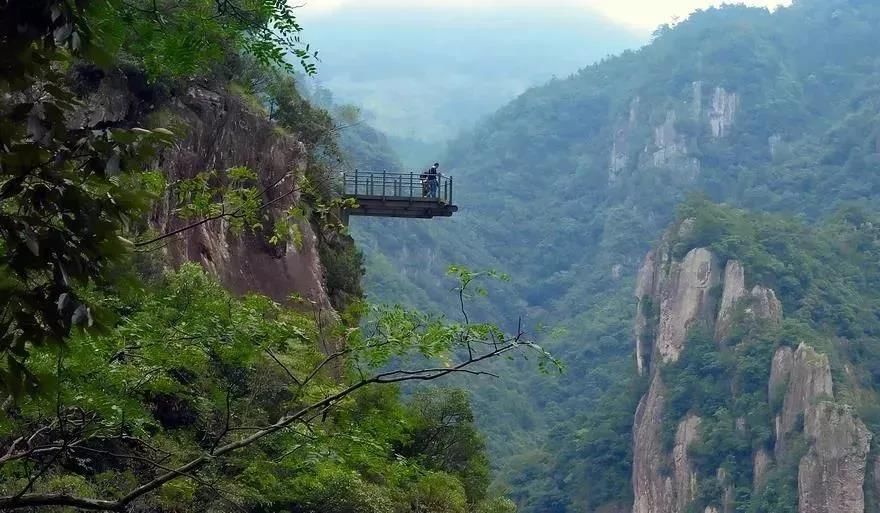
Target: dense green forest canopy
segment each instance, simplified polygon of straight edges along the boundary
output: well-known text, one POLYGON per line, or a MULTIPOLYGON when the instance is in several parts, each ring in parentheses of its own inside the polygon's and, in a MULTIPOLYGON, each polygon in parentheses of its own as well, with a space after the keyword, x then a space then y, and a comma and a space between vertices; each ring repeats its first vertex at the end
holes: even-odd
MULTIPOLYGON (((314 51, 298 37, 302 29, 287 2, 275 0, 13 0, 0 7, 0 347, 0 510, 225 511, 508 513, 516 509, 508 499, 488 493, 489 471, 484 439, 475 426, 468 393, 454 389, 427 389, 409 401, 401 398, 396 385, 459 374, 482 375, 481 362, 527 352, 544 365, 556 361, 519 331, 506 332, 493 324, 451 320, 398 307, 369 307, 361 301, 361 258, 333 213, 346 204, 334 195, 334 178, 341 155, 334 115, 308 102, 292 72, 316 73, 314 51), (288 210, 270 219, 257 168, 203 169, 193 177, 170 182, 155 166, 157 156, 173 147, 185 126, 161 126, 168 117, 147 110, 143 118, 81 126, 72 121, 93 76, 121 74, 152 100, 172 98, 194 83, 234 97, 281 134, 295 138, 307 152, 304 165, 282 176, 303 199, 288 210), (269 246, 302 246, 302 222, 316 231, 329 299, 334 307, 294 297, 282 304, 259 295, 234 296, 195 263, 169 270, 161 249, 172 237, 221 219, 232 237, 247 233, 269 246), (147 221, 161 199, 162 207, 188 224, 163 234, 147 221)), ((461 308, 491 275, 455 268, 461 308)))

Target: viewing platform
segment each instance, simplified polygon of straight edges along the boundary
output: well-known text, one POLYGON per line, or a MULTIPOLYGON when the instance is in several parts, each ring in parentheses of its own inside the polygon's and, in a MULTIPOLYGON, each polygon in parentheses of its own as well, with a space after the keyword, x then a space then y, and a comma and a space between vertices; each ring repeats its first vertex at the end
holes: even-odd
POLYGON ((356 199, 358 207, 345 210, 345 215, 353 216, 395 217, 428 219, 436 217, 451 217, 459 208, 453 204, 453 178, 439 174, 434 193, 423 188, 423 184, 419 173, 356 172, 343 174, 343 197, 356 199))

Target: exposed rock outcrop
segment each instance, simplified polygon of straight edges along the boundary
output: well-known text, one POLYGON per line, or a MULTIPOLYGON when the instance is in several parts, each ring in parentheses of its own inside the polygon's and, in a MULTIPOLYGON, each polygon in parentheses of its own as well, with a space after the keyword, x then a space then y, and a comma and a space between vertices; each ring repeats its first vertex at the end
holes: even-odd
POLYGON ((773 290, 756 284, 750 291, 746 290, 744 269, 741 263, 735 260, 729 260, 725 268, 722 298, 716 324, 715 339, 721 342, 725 341, 730 335, 739 308, 742 308, 743 320, 764 320, 776 324, 780 323, 782 319, 782 307, 773 290))
POLYGON ((776 325, 781 323, 783 315, 782 304, 777 297, 773 290, 761 285, 755 285, 750 292, 750 296, 751 302, 745 313, 755 319, 767 320, 776 325))
POLYGON ((693 469, 693 465, 689 458, 688 451, 691 444, 698 439, 698 430, 702 420, 694 415, 689 415, 680 422, 676 431, 675 444, 672 451, 673 467, 676 488, 674 511, 684 511, 687 506, 695 497, 697 490, 697 476, 693 469))
POLYGON ((716 340, 722 340, 728 337, 734 317, 734 310, 736 305, 746 294, 744 269, 741 263, 735 260, 729 260, 726 265, 724 273, 722 298, 717 321, 715 335, 716 340))
POLYGON ((670 458, 663 446, 660 427, 662 425, 665 400, 665 388, 659 375, 655 375, 648 392, 641 400, 636 412, 633 436, 634 449, 633 473, 634 501, 632 513, 672 513, 675 502, 675 487, 672 478, 669 474, 670 458))
MULTIPOLYGON (((694 498, 697 488, 696 476, 687 450, 699 435, 700 418, 691 414, 679 422, 672 451, 668 451, 663 445, 662 427, 666 392, 660 374, 650 363, 655 359, 660 362, 676 361, 684 347, 688 329, 702 322, 710 328, 716 306, 710 290, 720 282, 720 272, 713 254, 704 248, 692 249, 681 262, 670 260, 667 245, 663 244, 647 256, 637 278, 636 295, 640 299, 636 323, 637 360, 640 372, 652 374, 649 390, 639 403, 634 426, 634 462, 633 481, 635 501, 633 507, 633 513, 675 513, 683 510, 694 498)), ((693 223, 684 223, 678 233, 686 232, 693 223)))
MULTIPOLYGON (((649 389, 638 405, 633 430, 633 513, 686 513, 696 498, 700 480, 688 450, 700 438, 701 418, 692 413, 677 421, 673 446, 664 446, 663 426, 672 419, 665 419, 667 390, 660 371, 662 365, 678 361, 687 342, 688 331, 697 326, 713 329, 718 341, 725 339, 737 323, 757 320, 781 323, 782 306, 774 291, 761 285, 746 288, 746 271, 738 260, 728 261, 722 274, 714 255, 706 248, 694 248, 679 261, 671 257, 671 240, 685 237, 694 224, 685 222, 663 240, 657 248, 648 254, 639 272, 635 292, 639 300, 636 322, 636 352, 639 372, 650 377, 649 389), (714 288, 722 286, 716 317, 714 288)), ((802 343, 795 349, 780 346, 772 357, 767 392, 772 407, 777 408, 775 455, 761 447, 753 453, 753 488, 755 494, 764 488, 774 461, 785 461, 795 454, 787 447, 803 429, 808 451, 801 459, 798 471, 800 513, 864 513, 864 483, 871 435, 848 407, 825 401, 834 397, 829 357, 802 343)), ((735 484, 722 466, 715 474, 721 495, 700 510, 706 513, 732 513, 735 508, 735 484)), ((738 417, 735 425, 738 433, 749 434, 747 418, 738 417)))
POLYGON ((694 81, 692 84, 692 100, 691 102, 693 115, 695 119, 699 119, 702 114, 703 92, 703 81, 694 81))
MULTIPOLYGON (((870 484, 865 484, 872 435, 850 406, 835 402, 830 357, 805 343, 777 347, 768 366, 767 405, 760 404, 762 393, 753 394, 755 363, 767 364, 768 331, 753 329, 782 322, 782 305, 774 290, 760 284, 747 287, 748 272, 739 260, 728 260, 722 273, 717 258, 706 248, 694 248, 679 260, 672 256, 697 226, 687 219, 669 232, 646 257, 638 276, 635 293, 639 300, 635 332, 638 373, 649 378, 649 389, 638 405, 633 428, 633 513, 734 513, 742 489, 751 486, 752 498, 780 497, 796 476, 799 513, 866 513, 866 491, 880 495, 880 472, 874 471, 870 484), (697 327, 710 330, 718 344, 717 361, 744 363, 744 372, 728 375, 730 399, 712 397, 726 402, 722 425, 706 417, 704 396, 691 408, 681 402, 681 392, 694 384, 695 367, 717 360, 701 360, 698 355, 667 373, 663 368, 681 360, 691 330, 697 327), (700 444, 700 467, 695 466, 690 449, 699 443, 705 429, 713 436, 736 436, 759 444, 752 454, 752 480, 743 484, 743 472, 729 474, 729 454, 717 460, 700 444), (761 420, 768 405, 775 413, 775 447, 764 447, 767 426, 761 420), (683 413, 682 418, 669 418, 673 408, 666 400, 675 396, 674 410, 683 413), (704 475, 707 460, 719 465, 713 475, 704 475), (674 441, 668 430, 675 426, 674 441), (772 476, 774 487, 767 485, 772 476)), ((859 379, 852 365, 843 363, 841 377, 849 383, 859 379)), ((779 336, 775 343, 788 343, 788 339, 779 336)), ((699 374, 701 379, 711 379, 710 374, 699 374)), ((880 456, 871 464, 880 465, 880 456)))
POLYGON ((634 127, 638 119, 640 103, 641 101, 640 97, 636 96, 630 103, 629 114, 629 121, 630 127, 634 127))
POLYGON ((880 453, 875 453, 871 461, 872 468, 871 469, 872 480, 866 488, 866 490, 870 488, 871 496, 872 494, 873 504, 880 506, 880 453))
POLYGON ((712 288, 720 283, 721 275, 714 255, 705 248, 697 248, 690 251, 681 262, 672 262, 666 279, 660 291, 660 300, 659 323, 656 340, 656 352, 660 361, 665 363, 677 361, 684 347, 688 329, 697 324, 702 323, 710 327, 714 319, 715 303, 711 293, 712 288))
POLYGON ((864 513, 865 506, 863 485, 865 477, 866 461, 872 436, 863 423, 854 416, 851 408, 826 401, 808 407, 805 418, 805 433, 810 446, 808 453, 801 459, 798 475, 799 513, 864 513))
MULTIPOLYGON (((234 166, 245 166, 257 172, 265 204, 273 202, 269 217, 279 216, 301 199, 294 179, 305 166, 306 153, 304 147, 293 136, 285 134, 259 114, 251 111, 238 98, 200 88, 191 88, 186 95, 175 100, 173 111, 185 120, 190 130, 174 150, 163 155, 161 167, 172 180, 190 178, 205 170, 224 170, 234 166)), ((299 223, 298 229, 302 235, 302 244, 298 247, 293 242, 277 248, 265 242, 265 237, 244 234, 237 236, 230 233, 222 221, 214 221, 186 234, 168 246, 167 251, 172 262, 196 261, 217 274, 228 288, 239 293, 260 292, 280 301, 286 301, 292 293, 298 293, 326 307, 330 306, 323 280, 323 273, 318 254, 316 236, 307 222, 299 223)), ((162 231, 169 232, 187 223, 163 211, 153 218, 162 231)))
POLYGON ((671 110, 666 113, 665 122, 654 129, 653 149, 650 153, 648 161, 654 168, 673 168, 677 171, 676 176, 685 182, 693 181, 700 172, 700 161, 688 155, 688 145, 686 137, 676 130, 677 113, 671 110))
MULTIPOLYGON (((268 227, 285 211, 300 201, 296 178, 306 165, 306 149, 293 135, 285 133, 262 113, 248 106, 241 98, 222 90, 215 91, 204 86, 192 85, 186 90, 159 96, 137 81, 119 72, 108 74, 95 70, 83 70, 77 80, 83 83, 83 105, 70 119, 72 125, 116 124, 124 126, 147 125, 151 115, 173 120, 173 127, 180 138, 172 148, 162 151, 155 165, 165 173, 169 182, 191 178, 202 172, 245 166, 256 173, 265 203, 273 203, 263 224, 268 227)), ((217 275, 225 287, 237 293, 259 292, 279 301, 286 301, 292 294, 299 294, 330 310, 330 305, 317 248, 317 240, 309 222, 298 222, 301 244, 288 244, 278 247, 268 244, 263 235, 231 234, 224 219, 218 219, 181 232, 179 236, 169 238, 163 249, 170 264, 179 265, 187 261, 200 262, 204 268, 217 275)), ((150 218, 157 232, 168 233, 187 227, 193 221, 176 218, 173 206, 167 197, 150 218)))
POLYGON ((98 79, 97 84, 82 84, 82 87, 97 85, 86 94, 83 102, 69 118, 67 122, 71 127, 79 128, 84 127, 91 127, 103 124, 120 122, 126 119, 133 107, 133 98, 129 93, 129 83, 127 77, 122 74, 113 74, 98 79))
POLYGON ((779 134, 774 134, 768 137, 768 147, 771 158, 775 159, 779 154, 780 149, 783 143, 783 137, 779 134))
POLYGON ((635 325, 635 338, 637 370, 640 376, 646 375, 650 364, 650 359, 653 348, 653 336, 654 328, 652 320, 656 306, 654 300, 657 294, 656 288, 658 284, 655 279, 658 268, 657 257, 657 252, 652 250, 646 257, 644 262, 638 273, 635 295, 638 301, 635 325))
POLYGON ((618 127, 614 134, 611 151, 608 178, 608 183, 612 185, 618 181, 622 172, 627 168, 630 162, 629 151, 629 138, 630 132, 637 126, 640 98, 636 97, 630 102, 629 115, 626 121, 621 120, 618 124, 618 127))
POLYGON ((711 110, 709 113, 709 119, 712 135, 716 138, 721 138, 727 136, 734 125, 739 104, 739 98, 737 94, 729 92, 721 87, 716 87, 713 96, 711 110))
POLYGON ((653 153, 653 165, 656 167, 662 167, 677 157, 684 156, 687 152, 687 146, 685 140, 677 132, 675 127, 676 117, 675 111, 668 111, 665 122, 654 129, 654 145, 657 149, 653 153))
POLYGON ((620 174, 628 166, 628 157, 625 150, 627 142, 626 139, 626 133, 624 129, 619 129, 615 135, 611 151, 609 171, 609 183, 616 182, 620 174))
POLYGON ((771 368, 768 386, 768 394, 771 404, 775 402, 780 402, 784 399, 784 395, 787 388, 794 359, 794 352, 790 346, 782 346, 775 351, 771 364, 771 368))
POLYGON ((734 486, 727 471, 723 468, 719 468, 716 474, 716 478, 719 484, 722 486, 723 490, 721 501, 721 513, 733 513, 735 506, 735 499, 734 486))
MULTIPOLYGON (((820 399, 833 397, 832 381, 830 365, 827 355, 817 353, 813 348, 801 343, 791 357, 790 370, 788 374, 782 408, 776 419, 776 455, 778 460, 784 452, 786 436, 796 428, 799 421, 804 415, 808 407, 820 399)), ((784 367, 789 366, 784 353, 780 354, 781 349, 776 352, 783 369, 774 369, 771 365, 771 393, 777 390, 780 383, 779 379, 785 377, 784 367)), ((778 358, 774 357, 773 364, 777 363, 778 358)))
POLYGON ((753 489, 757 491, 761 489, 766 482, 766 475, 772 464, 772 459, 769 453, 765 449, 761 448, 756 451, 753 460, 753 489))

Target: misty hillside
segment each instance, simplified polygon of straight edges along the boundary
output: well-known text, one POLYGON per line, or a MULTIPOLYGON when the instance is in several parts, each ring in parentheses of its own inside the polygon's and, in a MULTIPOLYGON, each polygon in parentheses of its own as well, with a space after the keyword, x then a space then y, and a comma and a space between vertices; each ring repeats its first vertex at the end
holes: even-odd
POLYGON ((368 259, 367 290, 380 297, 419 303, 444 301, 443 266, 460 261, 476 268, 498 268, 513 275, 513 284, 485 304, 484 313, 506 318, 525 315, 530 325, 545 323, 558 327, 549 341, 571 370, 558 380, 523 378, 488 384, 476 395, 501 476, 526 511, 582 511, 607 502, 626 503, 631 500, 630 425, 640 393, 632 362, 633 279, 644 255, 672 220, 675 206, 692 191, 745 208, 821 220, 852 201, 870 209, 880 190, 880 87, 880 62, 875 37, 880 25, 880 6, 866 0, 802 0, 777 12, 741 7, 706 10, 673 28, 662 26, 649 46, 587 67, 574 76, 531 89, 453 143, 443 163, 457 180, 456 202, 464 208, 453 220, 424 224, 358 220, 352 228, 368 259), (536 432, 544 432, 544 447, 535 448, 536 432), (599 403, 620 408, 596 408, 599 403))
POLYGON ((482 7, 436 8, 414 5, 400 8, 351 7, 327 14, 305 16, 305 36, 320 52, 320 83, 335 93, 342 101, 354 103, 364 108, 377 128, 394 137, 420 139, 434 142, 448 139, 530 87, 555 76, 566 76, 597 59, 643 43, 643 37, 581 9, 562 9, 482 7))
POLYGON ((570 12, 544 6, 501 10, 449 0, 445 9, 356 7, 317 19, 284 0, 5 0, 0 3, 0 512, 240 513, 880 513, 880 45, 880 3, 876 0, 797 0, 775 11, 727 4, 657 28, 648 42, 574 6, 590 4, 617 11, 638 4, 629 21, 712 1, 571 3, 570 12), (385 173, 441 161, 442 196, 417 192, 416 177, 385 173))

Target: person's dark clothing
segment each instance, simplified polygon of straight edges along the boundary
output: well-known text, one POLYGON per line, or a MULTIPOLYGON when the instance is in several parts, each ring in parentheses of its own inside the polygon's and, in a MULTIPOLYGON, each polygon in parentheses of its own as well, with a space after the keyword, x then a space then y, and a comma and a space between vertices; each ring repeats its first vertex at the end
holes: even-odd
POLYGON ((438 185, 438 181, 439 175, 437 166, 433 166, 426 172, 427 178, 426 180, 428 192, 428 197, 436 198, 439 189, 438 185))

